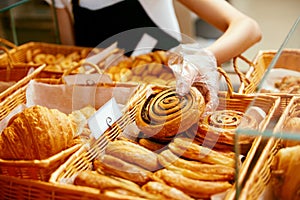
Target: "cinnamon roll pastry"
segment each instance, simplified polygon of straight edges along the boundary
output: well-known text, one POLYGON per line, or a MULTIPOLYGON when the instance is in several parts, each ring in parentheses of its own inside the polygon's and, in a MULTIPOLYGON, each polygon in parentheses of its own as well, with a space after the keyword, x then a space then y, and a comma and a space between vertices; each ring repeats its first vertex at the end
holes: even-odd
POLYGON ((176 92, 175 88, 164 89, 158 88, 153 88, 152 94, 146 99, 142 102, 138 108, 136 118, 136 123, 139 129, 146 135, 152 138, 161 140, 162 141, 170 141, 176 134, 184 131, 199 121, 200 115, 204 112, 205 106, 204 98, 200 92, 195 88, 191 88, 190 93, 184 96, 179 96, 176 92))
MULTIPOLYGON (((202 120, 200 122, 198 127, 197 136, 202 139, 208 143, 210 142, 214 142, 220 145, 221 144, 226 145, 230 145, 232 150, 234 143, 234 135, 237 128, 251 130, 255 130, 258 128, 258 124, 255 118, 242 112, 237 111, 233 110, 219 110, 207 116, 202 120)), ((240 134, 238 138, 239 145, 245 145, 249 144, 253 141, 254 137, 240 134)))

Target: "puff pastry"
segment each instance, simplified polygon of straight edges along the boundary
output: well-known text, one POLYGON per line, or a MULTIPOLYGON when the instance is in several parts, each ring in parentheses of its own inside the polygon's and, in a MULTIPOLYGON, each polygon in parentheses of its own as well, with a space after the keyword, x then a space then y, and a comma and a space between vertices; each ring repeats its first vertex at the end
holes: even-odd
POLYGON ((200 116, 203 112, 205 107, 204 99, 201 93, 195 88, 191 88, 190 93, 182 97, 177 94, 175 88, 164 89, 160 88, 153 88, 152 94, 147 98, 139 105, 138 110, 136 116, 136 123, 138 127, 143 133, 149 137, 163 141, 170 141, 178 133, 183 132, 199 121, 200 116))
POLYGON ((163 169, 154 173, 155 176, 165 182, 166 184, 176 188, 182 191, 186 194, 191 196, 195 198, 209 198, 212 196, 211 195, 223 192, 232 187, 232 186, 229 182, 223 181, 204 181, 191 179, 167 169, 163 169))
POLYGON ((126 162, 120 159, 113 156, 107 155, 103 155, 100 160, 95 160, 94 163, 94 167, 96 170, 99 169, 103 172, 107 174, 109 174, 123 178, 134 182, 140 185, 144 184, 150 180, 152 173, 149 171, 135 165, 126 162))
POLYGON ((184 138, 176 138, 171 142, 170 142, 168 146, 171 151, 177 155, 188 159, 199 161, 210 164, 217 164, 226 166, 230 167, 234 167, 235 163, 234 154, 222 153, 194 143, 192 139, 184 138))
POLYGON ((107 146, 105 150, 105 154, 111 155, 121 159, 125 161, 139 166, 150 171, 154 171, 160 168, 161 168, 161 166, 158 161, 156 153, 149 150, 139 145, 129 141, 122 140, 118 140, 116 141, 110 142, 107 146))
POLYGON ((180 173, 185 176, 188 177, 200 180, 217 181, 225 181, 223 180, 229 181, 234 179, 235 169, 232 167, 228 167, 223 165, 211 164, 202 163, 197 161, 188 160, 181 158, 177 156, 169 150, 165 150, 159 154, 159 162, 166 168, 177 172, 180 173))
POLYGON ((0 135, 0 158, 5 159, 13 159, 17 160, 21 159, 26 160, 41 159, 45 159, 71 146, 73 138, 77 129, 74 121, 67 115, 55 109, 49 109, 39 105, 27 108, 12 118, 7 126, 0 135))
POLYGON ((161 196, 161 199, 172 200, 193 200, 193 198, 192 198, 183 192, 182 191, 170 186, 163 183, 154 181, 151 181, 146 184, 142 186, 142 189, 150 193, 161 196))
MULTIPOLYGON (((196 138, 203 146, 207 146, 211 148, 221 149, 230 151, 234 151, 235 134, 236 128, 251 130, 258 130, 258 124, 255 118, 242 112, 234 110, 220 110, 208 115, 199 122, 197 131, 196 138)), ((255 137, 244 134, 240 134, 238 138, 238 143, 240 147, 243 154, 247 152, 251 146, 252 143, 255 137)))
POLYGON ((117 195, 116 191, 120 190, 124 192, 124 191, 128 191, 128 194, 134 194, 137 196, 132 196, 132 199, 136 198, 141 197, 141 198, 158 200, 160 198, 156 196, 145 191, 140 188, 140 186, 130 181, 120 178, 118 178, 101 174, 95 171, 82 171, 77 174, 77 175, 74 180, 74 185, 86 186, 98 189, 101 191, 99 192, 105 193, 109 191, 113 194, 117 195))

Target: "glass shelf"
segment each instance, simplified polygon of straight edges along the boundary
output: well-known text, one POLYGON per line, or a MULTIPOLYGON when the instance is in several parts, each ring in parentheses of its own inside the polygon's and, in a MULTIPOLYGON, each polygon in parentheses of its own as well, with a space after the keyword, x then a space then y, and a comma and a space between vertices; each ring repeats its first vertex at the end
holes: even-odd
MULTIPOLYGON (((300 94, 291 94, 273 91, 271 92, 266 91, 266 85, 270 84, 270 80, 274 80, 276 76, 281 78, 287 75, 296 75, 300 77, 300 17, 298 16, 286 37, 284 41, 278 50, 274 52, 273 56, 269 58, 268 64, 266 70, 259 83, 256 90, 257 96, 250 104, 246 112, 248 112, 256 106, 259 99, 258 94, 268 95, 278 97, 277 105, 271 117, 267 115, 263 117, 270 117, 268 124, 264 130, 247 130, 242 127, 238 127, 236 132, 236 142, 240 136, 244 135, 260 137, 261 141, 248 169, 245 180, 253 183, 250 187, 245 181, 242 183, 237 182, 236 187, 236 199, 243 198, 253 191, 251 191, 251 187, 257 190, 259 187, 255 188, 254 185, 261 180, 261 176, 264 176, 259 172, 263 171, 269 175, 265 177, 265 185, 268 182, 271 172, 270 166, 273 158, 283 142, 290 141, 298 141, 300 145, 300 134, 293 133, 286 128, 287 121, 293 117, 300 117, 300 94), (287 74, 285 75, 278 73, 285 72, 286 69, 287 74), (246 194, 246 190, 250 191, 246 194), (262 169, 267 167, 269 169, 262 169)), ((237 143, 235 146, 236 153, 240 151, 237 143)))
POLYGON ((3 12, 8 11, 10 16, 11 27, 13 36, 13 38, 15 45, 18 45, 17 33, 16 30, 14 16, 12 10, 13 8, 21 5, 29 1, 30 0, 1 0, 0 3, 0 13, 3 12))
MULTIPOLYGON (((300 94, 295 94, 295 95, 277 92, 266 93, 264 90, 264 85, 265 87, 267 81, 269 81, 272 75, 273 70, 282 69, 284 68, 288 70, 292 70, 292 73, 300 73, 300 17, 296 19, 294 24, 290 30, 284 41, 280 47, 276 52, 265 72, 258 86, 257 93, 278 96, 280 97, 282 102, 284 97, 289 97, 289 99, 285 99, 286 101, 284 105, 278 105, 282 107, 281 111, 276 111, 277 117, 273 117, 270 121, 270 123, 266 129, 263 133, 258 132, 254 130, 248 130, 246 131, 242 129, 244 128, 240 128, 236 131, 239 133, 254 135, 263 135, 267 137, 274 136, 273 132, 275 127, 278 122, 284 111, 288 105, 292 97, 298 97, 298 95, 300 99, 300 94), (277 113, 280 112, 280 115, 277 113)), ((280 136, 289 139, 294 139, 299 138, 293 134, 287 133, 280 136)), ((256 98, 250 105, 248 109, 255 105, 256 98)))
POLYGON ((0 12, 4 12, 9 10, 13 8, 23 4, 29 1, 30 0, 1 0, 0 3, 0 12))

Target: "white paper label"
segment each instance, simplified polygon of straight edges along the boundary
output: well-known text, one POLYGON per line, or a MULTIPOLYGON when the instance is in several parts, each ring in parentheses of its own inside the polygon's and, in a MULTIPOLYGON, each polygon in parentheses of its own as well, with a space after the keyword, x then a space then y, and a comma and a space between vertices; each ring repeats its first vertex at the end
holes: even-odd
POLYGON ((157 43, 158 42, 157 39, 156 39, 145 33, 142 37, 141 39, 137 45, 134 51, 131 55, 132 56, 136 56, 149 53, 150 52, 151 52, 157 43))
POLYGON ((117 103, 116 102, 115 98, 113 98, 110 100, 101 107, 92 117, 88 119, 88 124, 91 131, 92 135, 95 139, 98 139, 109 127, 113 125, 113 123, 117 121, 122 115, 122 113, 117 103))
POLYGON ((94 55, 87 58, 86 57, 86 62, 96 64, 105 59, 113 50, 117 48, 117 42, 114 43, 108 47, 104 49, 99 53, 94 55))

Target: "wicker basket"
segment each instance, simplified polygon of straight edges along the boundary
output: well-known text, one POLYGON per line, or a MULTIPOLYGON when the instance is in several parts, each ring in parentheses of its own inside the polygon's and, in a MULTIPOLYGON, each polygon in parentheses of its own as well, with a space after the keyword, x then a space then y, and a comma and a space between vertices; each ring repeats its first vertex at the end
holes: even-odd
POLYGON ((4 98, 23 85, 28 84, 29 80, 38 76, 39 76, 45 67, 45 65, 37 64, 17 63, 13 63, 12 59, 7 48, 3 46, 0 46, 0 50, 4 51, 3 52, 3 55, 6 55, 6 64, 0 64, 0 81, 2 85, 5 85, 5 87, 1 88, 0 95, 0 100, 1 102, 4 98))
POLYGON ((25 200, 23 199, 38 200, 44 199, 51 200, 55 199, 60 200, 66 199, 71 200, 78 200, 105 199, 102 195, 98 193, 98 191, 91 188, 83 187, 78 187, 70 185, 67 187, 61 184, 55 184, 42 181, 21 179, 19 178, 1 175, 0 176, 0 199, 4 200, 25 200))
MULTIPOLYGON (((4 160, 0 159, 0 175, 14 176, 26 179, 31 179, 47 181, 54 170, 59 166, 74 152, 79 149, 80 145, 76 145, 49 158, 44 160, 19 161, 11 160, 4 160)), ((10 90, 10 94, 8 91, 3 95, 3 99, 0 103, 0 120, 4 119, 8 114, 18 106, 22 104, 26 104, 26 91, 29 81, 29 80, 33 80, 34 76, 27 76, 14 87, 15 91, 10 90)), ((58 79, 48 78, 40 78, 37 74, 44 68, 40 67, 38 71, 34 73, 39 78, 35 78, 36 81, 38 81, 49 84, 62 84, 62 77, 58 79)), ((103 84, 99 83, 99 87, 120 87, 116 84, 103 84)), ((142 87, 144 85, 122 84, 122 87, 133 87, 137 88, 142 87)), ((133 105, 128 104, 126 108, 131 108, 129 107, 133 105)))
MULTIPOLYGON (((258 92, 257 91, 260 83, 265 73, 276 54, 277 54, 277 50, 262 50, 258 52, 258 53, 253 62, 248 61, 250 67, 244 78, 238 91, 240 93, 246 94, 258 92)), ((278 59, 273 68, 281 68, 300 72, 300 49, 284 49, 278 59)), ((292 97, 300 95, 300 94, 292 94, 272 92, 273 93, 266 93, 266 94, 280 97, 281 101, 280 105, 275 113, 276 121, 282 113, 292 97)))
MULTIPOLYGON (((52 172, 59 166, 73 153, 80 148, 81 145, 76 145, 69 148, 47 159, 41 160, 27 160, 29 161, 21 160, 20 161, 14 160, 6 160, 0 159, 0 174, 3 175, 19 177, 25 179, 48 180, 52 172)), ((6 98, 0 104, 0 121, 4 118, 16 107, 21 104, 26 103, 26 98, 25 93, 27 85, 25 85, 17 90, 6 98)))
MULTIPOLYGON (((266 113, 266 118, 261 122, 260 131, 263 131, 267 126, 275 110, 279 103, 279 98, 265 95, 261 94, 257 95, 245 94, 241 94, 233 93, 233 89, 231 83, 229 83, 228 92, 219 92, 219 98, 220 102, 217 110, 230 109, 238 111, 245 112, 250 105, 257 106, 261 107, 266 113), (254 98, 256 100, 253 102, 254 98)), ((88 150, 84 146, 69 158, 67 162, 60 166, 52 175, 49 181, 54 184, 58 184, 73 177, 77 173, 81 171, 87 170, 91 170, 91 166, 92 162, 96 155, 94 149, 88 150)), ((247 173, 247 170, 250 165, 253 158, 262 140, 262 137, 257 137, 254 141, 250 150, 241 168, 240 168, 238 180, 239 182, 243 181, 247 173)), ((130 112, 128 115, 123 118, 110 130, 109 135, 119 135, 118 132, 122 131, 125 126, 129 124, 134 122, 135 114, 134 112, 130 112)), ((147 90, 154 86, 148 85, 142 93, 138 94, 136 98, 141 99, 139 100, 146 98, 147 90)), ((229 194, 225 199, 233 199, 235 194, 235 187, 232 187, 228 194, 229 194)), ((75 199, 81 197, 81 188, 83 187, 78 187, 79 189, 74 195, 75 199)), ((77 187, 73 185, 69 184, 64 184, 64 188, 73 189, 77 187)), ((99 140, 98 144, 106 143, 103 141, 99 140)), ((260 182, 261 187, 265 187, 264 183, 260 182)))
MULTIPOLYGON (((253 62, 249 61, 248 61, 251 67, 250 68, 246 74, 245 78, 249 80, 247 81, 243 81, 239 89, 239 93, 243 93, 245 94, 252 93, 256 92, 261 81, 263 77, 271 62, 277 53, 277 51, 273 50, 263 50, 259 51, 253 62)), ((274 68, 282 68, 296 71, 300 71, 300 50, 298 49, 284 49, 280 55, 275 65, 274 64, 274 68)))
MULTIPOLYGON (((290 118, 294 117, 299 116, 300 102, 300 96, 296 96, 291 98, 281 115, 274 128, 272 131, 274 135, 268 136, 269 138, 268 142, 264 150, 263 150, 259 159, 248 179, 250 183, 251 182, 256 183, 255 185, 246 184, 241 192, 241 197, 244 199, 258 199, 259 195, 262 193, 265 188, 259 187, 259 185, 255 182, 264 182, 266 186, 271 179, 272 173, 272 168, 271 168, 274 158, 276 154, 282 146, 282 142, 290 137, 284 136, 280 134, 289 134, 283 130, 286 123, 290 118)), ((297 136, 298 140, 300 139, 297 136)))
MULTIPOLYGON (((48 43, 38 42, 31 42, 16 46, 12 46, 9 50, 9 55, 5 54, 0 55, 0 65, 8 64, 8 57, 12 58, 13 63, 20 63, 25 64, 32 63, 36 63, 30 60, 33 60, 29 58, 33 51, 38 51, 38 54, 44 54, 44 55, 48 54, 56 56, 59 55, 67 56, 69 55, 76 54, 78 58, 77 59, 78 63, 81 60, 85 59, 88 54, 96 50, 91 48, 68 45, 64 45, 48 43)), ((51 78, 55 78, 60 77, 63 71, 56 69, 50 69, 46 67, 44 70, 47 73, 41 73, 39 77, 51 78)), ((48 64, 44 61, 37 64, 48 64)), ((0 39, 0 43, 2 41, 5 39, 0 39)), ((67 62, 71 65, 72 63, 67 62)))

